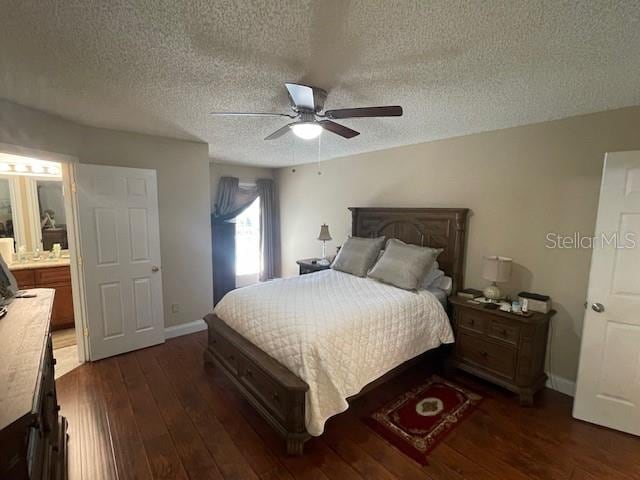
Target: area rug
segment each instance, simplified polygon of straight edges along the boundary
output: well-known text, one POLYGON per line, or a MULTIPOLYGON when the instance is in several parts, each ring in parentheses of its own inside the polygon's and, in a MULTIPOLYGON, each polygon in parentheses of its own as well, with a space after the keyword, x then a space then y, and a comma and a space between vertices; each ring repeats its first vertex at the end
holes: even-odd
POLYGON ((366 423, 385 439, 405 454, 422 465, 428 465, 427 454, 441 442, 447 434, 457 426, 470 414, 475 410, 482 400, 481 396, 463 387, 434 375, 426 382, 404 393, 366 418, 366 423))

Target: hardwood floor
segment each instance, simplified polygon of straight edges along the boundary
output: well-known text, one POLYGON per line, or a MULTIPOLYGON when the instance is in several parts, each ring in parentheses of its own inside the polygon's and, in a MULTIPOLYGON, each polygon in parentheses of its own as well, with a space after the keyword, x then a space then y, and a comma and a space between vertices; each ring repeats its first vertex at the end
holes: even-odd
POLYGON ((425 377, 427 367, 415 367, 396 380, 369 393, 354 403, 348 411, 330 420, 324 435, 307 443, 305 456, 299 458, 287 457, 283 450, 283 443, 245 401, 238 396, 230 383, 212 367, 203 367, 202 354, 207 339, 204 332, 167 341, 163 345, 81 366, 56 381, 62 413, 69 420, 69 479, 289 479, 483 479, 488 480, 507 479, 640 479, 640 439, 571 419, 571 398, 547 389, 536 398, 536 408, 520 408, 514 395, 463 375, 455 379, 487 397, 479 409, 445 439, 429 456, 430 466, 422 467, 392 447, 359 419, 425 377))

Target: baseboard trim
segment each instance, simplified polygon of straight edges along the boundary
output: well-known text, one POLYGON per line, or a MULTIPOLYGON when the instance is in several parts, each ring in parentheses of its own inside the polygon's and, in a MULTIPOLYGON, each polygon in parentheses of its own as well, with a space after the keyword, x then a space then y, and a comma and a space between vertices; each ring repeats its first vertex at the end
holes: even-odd
POLYGON ((552 374, 548 374, 548 378, 546 383, 546 387, 555 390, 559 392, 573 397, 575 396, 576 386, 575 382, 560 376, 552 374))
POLYGON ((169 327, 165 327, 165 339, 169 339, 188 334, 194 333, 205 330, 208 327, 203 319, 193 321, 169 327))

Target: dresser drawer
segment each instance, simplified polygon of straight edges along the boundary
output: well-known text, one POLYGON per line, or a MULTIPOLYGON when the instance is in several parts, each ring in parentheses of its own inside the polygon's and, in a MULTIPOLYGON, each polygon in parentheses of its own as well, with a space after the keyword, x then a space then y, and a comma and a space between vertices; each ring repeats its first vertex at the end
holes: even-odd
POLYGON ((54 267, 42 268, 35 270, 35 282, 38 287, 44 287, 60 285, 70 285, 71 281, 70 271, 70 267, 66 266, 54 267))
POLYGON ((228 344, 227 340, 215 332, 210 331, 209 334, 210 338, 209 342, 212 347, 213 352, 226 366, 232 373, 236 375, 239 373, 240 361, 241 360, 235 352, 235 350, 232 346, 228 344))
POLYGON ((288 395, 281 385, 277 383, 269 376, 260 369, 253 366, 249 360, 243 362, 239 376, 241 383, 247 387, 255 397, 257 397, 269 411, 281 421, 285 422, 288 414, 287 403, 288 395))
POLYGON ((29 289, 35 287, 35 271, 32 269, 24 269, 22 270, 13 270, 12 272, 17 282, 19 289, 29 289))
POLYGON ((481 312, 473 310, 459 310, 458 323, 459 328, 463 330, 467 330, 478 333, 485 333, 487 329, 488 319, 486 315, 481 312))
POLYGON ((517 351, 511 347, 500 345, 477 336, 462 333, 458 336, 457 343, 457 349, 458 357, 461 361, 478 366, 496 375, 509 379, 515 378, 516 360, 517 351))
POLYGON ((487 333, 489 337, 514 345, 518 344, 520 333, 520 327, 516 324, 497 319, 492 319, 489 324, 488 332, 487 333))

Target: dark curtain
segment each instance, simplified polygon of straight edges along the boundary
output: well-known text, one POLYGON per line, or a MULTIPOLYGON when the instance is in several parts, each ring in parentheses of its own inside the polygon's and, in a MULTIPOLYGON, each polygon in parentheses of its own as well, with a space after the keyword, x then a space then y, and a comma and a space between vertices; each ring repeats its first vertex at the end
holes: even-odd
POLYGON ((213 267, 214 306, 228 292, 235 288, 235 224, 233 220, 257 198, 257 188, 241 188, 237 177, 220 177, 214 212, 212 216, 212 245, 213 267))
POLYGON ((235 261, 236 257, 235 246, 235 225, 232 221, 247 208, 259 196, 261 204, 260 214, 260 245, 262 264, 261 272, 259 277, 262 282, 279 276, 281 263, 279 202, 276 187, 274 181, 270 179, 258 179, 255 187, 240 187, 238 177, 220 177, 214 213, 212 217, 212 240, 213 262, 214 306, 228 291, 235 289, 235 261))
POLYGON ((260 244, 262 264, 262 268, 260 274, 260 280, 265 281, 279 276, 280 272, 281 257, 280 250, 280 229, 279 202, 275 184, 273 180, 269 179, 257 179, 257 191, 260 198, 261 205, 260 218, 260 244))
POLYGON ((239 187, 239 178, 233 177, 220 177, 219 182, 215 206, 214 217, 217 221, 229 221, 234 219, 246 209, 258 197, 257 187, 239 187))

